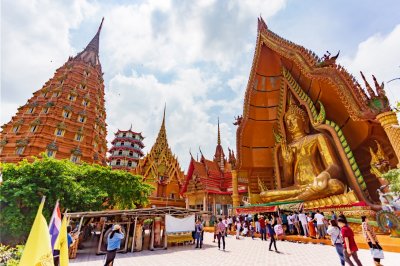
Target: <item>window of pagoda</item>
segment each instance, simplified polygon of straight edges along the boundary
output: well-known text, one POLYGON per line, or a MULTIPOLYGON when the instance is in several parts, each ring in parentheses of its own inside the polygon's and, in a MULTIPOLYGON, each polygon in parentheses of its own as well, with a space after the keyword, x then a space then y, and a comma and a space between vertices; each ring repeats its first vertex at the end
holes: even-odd
POLYGON ((122 155, 123 153, 122 149, 121 151, 120 149, 118 152, 118 155, 122 155))
POLYGON ((47 114, 49 112, 50 108, 51 107, 43 107, 42 112, 42 113, 47 114))
POLYGON ((121 146, 124 146, 125 144, 125 142, 123 141, 121 141, 121 146))
POLYGON ((30 128, 30 132, 33 133, 37 131, 38 125, 32 125, 30 128))
POLYGON ((83 135, 78 133, 75 135, 75 140, 80 142, 81 141, 83 140, 83 135))
POLYGON ((79 84, 79 88, 83 90, 86 90, 86 84, 79 84))
POLYGON ((23 154, 25 147, 26 146, 18 146, 16 149, 16 155, 23 155, 23 154))
POLYGON ((63 113, 63 117, 66 118, 70 118, 71 116, 71 112, 64 110, 63 113))
POLYGON ((80 156, 78 155, 72 154, 70 158, 70 161, 74 163, 79 163, 80 159, 80 156))
POLYGON ((116 159, 116 164, 117 166, 121 165, 121 160, 119 158, 117 161, 116 159))
POLYGON ((65 132, 65 130, 60 128, 58 128, 56 129, 54 134, 57 136, 64 136, 65 132))
POLYGON ((47 91, 46 91, 42 93, 42 97, 46 97, 48 93, 47 91))
POLYGON ((133 156, 133 151, 129 151, 129 156, 133 156))
POLYGON ((124 133, 123 132, 122 137, 126 137, 126 133, 124 133))
POLYGON ((53 150, 46 150, 46 153, 48 157, 56 158, 55 157, 57 151, 53 150))
POLYGON ((131 167, 132 165, 132 161, 128 161, 128 166, 131 167))
POLYGON ((71 94, 68 95, 68 100, 71 101, 75 101, 76 100, 76 96, 71 94))
POLYGON ((81 115, 79 115, 78 118, 78 122, 84 123, 85 121, 86 123, 86 117, 81 115))
POLYGON ((13 127, 12 131, 13 133, 17 133, 19 131, 20 127, 20 125, 17 125, 13 127))
POLYGON ((35 107, 29 107, 29 108, 26 113, 29 114, 30 114, 34 113, 35 109, 35 107))
POLYGON ((54 92, 52 95, 53 98, 57 98, 58 97, 60 93, 58 92, 54 92))
POLYGON ((87 107, 87 105, 88 107, 90 103, 87 99, 83 99, 82 104, 82 105, 87 107))

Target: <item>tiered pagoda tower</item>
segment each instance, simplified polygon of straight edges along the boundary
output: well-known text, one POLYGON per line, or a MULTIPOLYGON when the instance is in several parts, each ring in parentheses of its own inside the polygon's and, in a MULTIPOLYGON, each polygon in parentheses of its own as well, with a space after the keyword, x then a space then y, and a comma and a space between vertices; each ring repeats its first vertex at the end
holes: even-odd
POLYGON ((106 154, 107 148, 106 137, 107 133, 105 120, 106 116, 105 108, 103 75, 99 57, 99 39, 103 20, 96 34, 84 50, 74 57, 70 57, 64 65, 57 69, 54 75, 40 90, 36 91, 26 104, 18 108, 17 114, 7 123, 2 126, 0 149, 0 157, 2 162, 16 162, 31 156, 37 156, 43 152, 52 157, 59 159, 68 159, 77 163, 81 162, 106 164, 106 154))
POLYGON ((180 196, 180 192, 184 179, 184 172, 182 171, 176 156, 172 152, 169 146, 166 133, 165 122, 165 108, 161 127, 155 143, 148 154, 144 158, 140 160, 138 165, 134 172, 135 173, 143 176, 145 182, 151 185, 155 188, 152 195, 149 197, 150 205, 161 206, 170 206, 185 207, 185 202, 180 196))
POLYGON ((144 138, 141 133, 137 133, 133 131, 131 126, 130 129, 126 131, 118 130, 115 134, 115 138, 112 142, 113 147, 109 150, 110 156, 108 159, 110 165, 112 169, 127 170, 129 171, 137 166, 140 159, 144 155, 142 151, 144 147, 143 142, 142 142, 144 138))

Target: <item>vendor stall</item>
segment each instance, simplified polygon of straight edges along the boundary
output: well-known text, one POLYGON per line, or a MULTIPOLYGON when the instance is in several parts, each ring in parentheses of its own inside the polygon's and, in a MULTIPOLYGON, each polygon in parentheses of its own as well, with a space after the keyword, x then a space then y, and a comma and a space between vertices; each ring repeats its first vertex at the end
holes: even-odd
POLYGON ((199 217, 204 213, 197 210, 187 209, 176 207, 160 207, 158 208, 151 208, 127 210, 113 210, 90 212, 67 213, 67 216, 74 229, 73 232, 75 234, 78 248, 71 252, 70 257, 74 258, 79 250, 85 250, 85 252, 93 252, 100 255, 106 253, 108 235, 111 233, 113 224, 120 224, 125 237, 118 252, 138 252, 144 250, 149 250, 166 249, 168 244, 192 241, 191 234, 194 229, 196 216, 199 217))

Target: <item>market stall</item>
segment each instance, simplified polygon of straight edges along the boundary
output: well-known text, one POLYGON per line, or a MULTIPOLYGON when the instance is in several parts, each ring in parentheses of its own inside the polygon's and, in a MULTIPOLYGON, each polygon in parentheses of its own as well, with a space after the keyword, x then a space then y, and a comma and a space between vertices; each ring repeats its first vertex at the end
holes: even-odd
POLYGON ((80 250, 85 250, 85 252, 94 252, 97 254, 105 254, 106 252, 108 235, 111 233, 113 225, 117 223, 120 225, 125 237, 118 252, 138 252, 144 250, 151 250, 166 249, 169 244, 186 242, 192 240, 191 233, 194 229, 196 216, 201 216, 203 212, 197 210, 187 209, 176 207, 161 207, 157 208, 151 208, 127 210, 114 210, 90 212, 86 212, 68 213, 67 216, 74 230, 73 231, 76 237, 76 244, 78 248, 69 256, 73 259, 80 250))

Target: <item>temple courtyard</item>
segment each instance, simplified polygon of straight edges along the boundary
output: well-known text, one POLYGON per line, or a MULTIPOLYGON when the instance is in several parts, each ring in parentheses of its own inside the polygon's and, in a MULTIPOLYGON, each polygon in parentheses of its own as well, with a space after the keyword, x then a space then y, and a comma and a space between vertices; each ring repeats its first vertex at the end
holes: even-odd
MULTIPOLYGON (((340 265, 339 259, 333 246, 314 244, 303 244, 278 241, 277 246, 280 253, 268 252, 269 241, 265 242, 258 239, 253 240, 249 237, 236 240, 234 236, 228 236, 226 243, 226 251, 218 250, 217 243, 212 242, 212 233, 205 233, 205 240, 202 250, 195 249, 193 245, 180 246, 168 248, 168 250, 150 251, 144 251, 136 253, 117 254, 114 266, 144 265, 149 266, 170 266, 189 265, 193 266, 198 265, 227 265, 231 266, 238 265, 291 265, 318 266, 322 265, 326 266, 331 265, 333 266, 340 265)), ((70 260, 70 264, 76 266, 104 265, 104 256, 99 256, 93 254, 79 254, 76 259, 70 260)), ((400 258, 400 253, 385 252, 385 258, 381 263, 386 266, 397 265, 400 258)), ((358 253, 360 259, 363 265, 374 265, 370 255, 369 250, 361 249, 358 253)))

